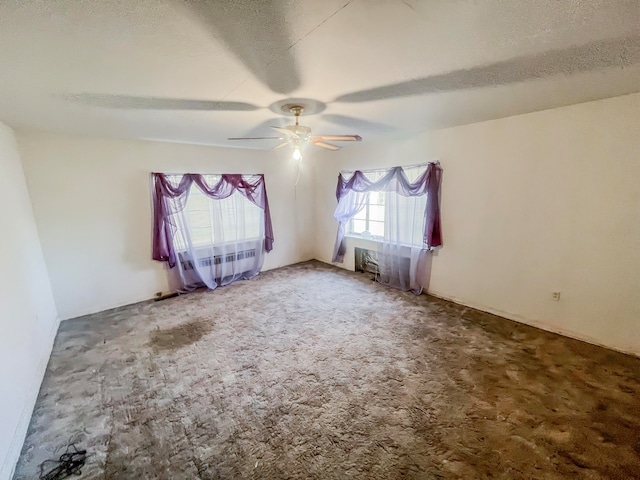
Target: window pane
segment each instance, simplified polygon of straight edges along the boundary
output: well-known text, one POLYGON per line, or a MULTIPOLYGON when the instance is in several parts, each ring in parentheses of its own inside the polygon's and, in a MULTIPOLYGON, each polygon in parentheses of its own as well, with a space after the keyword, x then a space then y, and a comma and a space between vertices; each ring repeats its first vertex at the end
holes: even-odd
POLYGON ((385 216, 384 206, 380 205, 371 205, 369 208, 369 217, 371 220, 380 221, 384 221, 384 214, 385 216))
POLYGON ((384 224, 383 222, 375 221, 370 221, 369 226, 369 230, 372 235, 377 236, 384 236, 384 224))
POLYGON ((370 198, 370 202, 373 204, 384 205, 385 201, 385 192, 379 191, 381 192, 372 192, 370 198))
POLYGON ((190 229, 191 238, 193 245, 197 246, 198 245, 203 245, 210 244, 212 241, 211 235, 211 231, 208 227, 206 228, 192 227, 190 229))
POLYGON ((356 214, 353 218, 356 219, 365 220, 366 218, 366 208, 364 208, 356 214))
MULTIPOLYGON (((179 232, 174 238, 177 249, 186 249, 187 245, 186 239, 189 238, 194 247, 201 247, 209 245, 218 245, 246 240, 253 240, 263 236, 264 220, 264 214, 262 210, 237 191, 225 199, 215 200, 211 199, 201 192, 197 186, 192 186, 189 192, 186 203, 186 224, 177 222, 179 232)), ((209 183, 214 184, 219 180, 218 176, 206 176, 209 183)))
POLYGON ((353 229, 352 233, 356 233, 359 234, 365 231, 366 227, 366 223, 364 220, 360 220, 354 219, 353 222, 353 229))

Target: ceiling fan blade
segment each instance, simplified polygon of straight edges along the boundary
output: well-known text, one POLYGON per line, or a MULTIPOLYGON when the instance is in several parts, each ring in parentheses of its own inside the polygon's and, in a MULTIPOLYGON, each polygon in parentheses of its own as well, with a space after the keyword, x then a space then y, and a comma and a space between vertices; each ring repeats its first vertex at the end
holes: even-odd
POLYGON ((340 147, 335 145, 334 145, 321 141, 317 140, 319 141, 312 141, 312 145, 320 147, 328 150, 335 151, 340 149, 340 147))
POLYGON ((222 41, 228 48, 246 67, 255 77, 274 92, 282 94, 287 94, 297 89, 301 83, 293 47, 296 39, 292 38, 290 24, 288 23, 289 3, 278 0, 265 0, 259 1, 245 0, 223 1, 208 1, 198 0, 177 2, 197 21, 204 25, 211 33, 212 41, 222 41))
POLYGON ((270 128, 272 128, 281 133, 291 138, 295 138, 295 139, 299 138, 297 134, 294 132, 286 128, 273 126, 270 128))
POLYGON ((289 142, 284 142, 274 147, 274 149, 279 149, 288 145, 289 145, 289 142))
POLYGON ((362 137, 358 135, 319 135, 312 138, 314 139, 331 141, 361 141, 362 137))
POLYGON ((355 103, 443 92, 448 92, 506 85, 555 76, 563 76, 611 68, 623 68, 640 63, 640 34, 598 41, 577 46, 518 57, 493 63, 410 80, 346 94, 337 97, 335 102, 355 103))
POLYGON ((349 116, 334 114, 323 114, 322 119, 352 130, 369 132, 378 134, 391 132, 395 129, 388 125, 380 123, 349 116))
POLYGON ((237 136, 254 137, 259 137, 263 136, 274 135, 283 136, 279 132, 275 132, 270 129, 271 126, 284 126, 290 123, 288 118, 280 116, 267 119, 253 126, 249 126, 245 131, 244 129, 237 132, 237 136))
POLYGON ((227 140, 284 140, 284 138, 280 137, 230 137, 232 138, 227 138, 227 140))
POLYGON ((243 102, 202 100, 194 99, 165 98, 159 97, 147 97, 123 95, 81 93, 64 95, 65 100, 86 105, 108 108, 123 109, 164 110, 211 111, 253 111, 262 108, 258 106, 243 102))

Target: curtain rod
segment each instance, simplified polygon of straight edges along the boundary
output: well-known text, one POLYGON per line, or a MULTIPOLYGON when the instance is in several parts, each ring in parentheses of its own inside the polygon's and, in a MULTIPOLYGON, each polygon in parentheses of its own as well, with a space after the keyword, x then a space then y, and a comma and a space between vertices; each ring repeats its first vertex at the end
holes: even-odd
MULTIPOLYGON (((440 165, 439 159, 434 161, 425 162, 411 165, 401 165, 401 168, 410 168, 425 167, 429 165, 429 164, 433 164, 440 165)), ((378 168, 368 169, 365 170, 361 169, 356 169, 364 173, 368 173, 383 170, 387 170, 395 167, 382 167, 378 168)), ((340 173, 343 174, 352 174, 357 170, 341 170, 340 173)))
POLYGON ((200 173, 188 172, 178 173, 168 172, 170 173, 164 172, 150 172, 150 176, 154 174, 159 173, 166 176, 178 176, 191 175, 196 174, 194 175, 213 176, 231 175, 254 176, 259 176, 265 174, 257 173, 253 173, 249 174, 245 173, 235 173, 231 174, 227 173, 200 173))

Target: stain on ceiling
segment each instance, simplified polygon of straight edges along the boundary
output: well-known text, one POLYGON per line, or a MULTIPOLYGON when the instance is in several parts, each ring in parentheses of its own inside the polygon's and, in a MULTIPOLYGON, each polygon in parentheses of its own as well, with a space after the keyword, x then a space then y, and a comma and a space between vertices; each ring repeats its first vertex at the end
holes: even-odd
POLYGON ((640 0, 539 0, 527 2, 508 0, 216 0, 104 0, 95 2, 6 0, 0 3, 0 120, 18 129, 33 129, 93 135, 251 148, 272 148, 276 142, 269 140, 234 142, 227 137, 272 135, 271 126, 281 126, 292 122, 278 106, 303 98, 311 108, 300 120, 318 134, 359 134, 367 141, 407 137, 426 130, 476 122, 640 91, 640 0))

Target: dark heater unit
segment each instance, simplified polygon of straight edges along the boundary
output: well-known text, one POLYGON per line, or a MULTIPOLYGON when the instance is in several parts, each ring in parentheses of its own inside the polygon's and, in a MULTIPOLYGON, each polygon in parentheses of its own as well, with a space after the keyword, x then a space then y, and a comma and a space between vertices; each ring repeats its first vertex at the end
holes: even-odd
POLYGON ((379 275, 379 272, 377 256, 377 251, 363 248, 355 247, 354 251, 355 261, 355 271, 360 272, 373 274, 375 276, 379 275))

